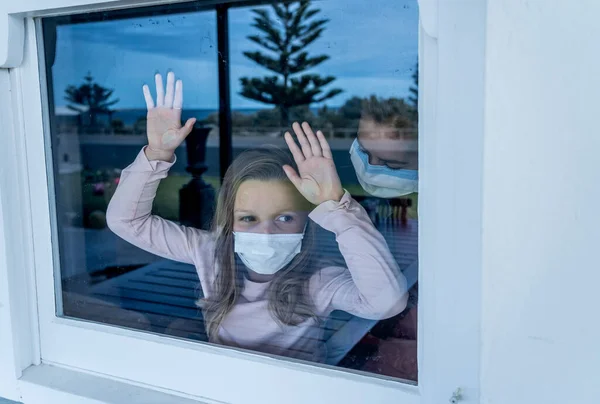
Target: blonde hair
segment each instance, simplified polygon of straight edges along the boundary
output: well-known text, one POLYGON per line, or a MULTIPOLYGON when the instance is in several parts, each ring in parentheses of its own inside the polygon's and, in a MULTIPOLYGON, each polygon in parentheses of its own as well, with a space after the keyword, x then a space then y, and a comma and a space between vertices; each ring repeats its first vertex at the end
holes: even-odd
MULTIPOLYGON (((219 342, 218 332, 220 326, 227 315, 233 308, 243 289, 243 273, 239 272, 234 251, 233 225, 234 219, 234 205, 237 192, 241 184, 249 180, 290 182, 281 167, 287 164, 297 169, 291 155, 278 148, 272 148, 248 150, 240 154, 228 169, 220 189, 213 224, 213 231, 216 236, 214 258, 216 273, 214 284, 214 294, 210 298, 199 300, 198 305, 203 309, 206 329, 210 342, 219 342)), ((297 325, 309 318, 316 318, 312 303, 307 292, 309 279, 314 271, 312 252, 314 229, 309 220, 306 227, 301 251, 286 267, 276 273, 269 287, 268 296, 269 301, 268 305, 269 311, 276 321, 282 325, 297 325)))

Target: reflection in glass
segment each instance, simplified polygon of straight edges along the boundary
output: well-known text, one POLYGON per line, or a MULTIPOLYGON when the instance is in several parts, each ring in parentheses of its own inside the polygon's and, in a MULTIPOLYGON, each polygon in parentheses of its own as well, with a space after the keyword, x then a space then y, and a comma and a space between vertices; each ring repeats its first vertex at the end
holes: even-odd
MULTIPOLYGON (((330 0, 321 2, 306 3, 302 6, 288 5, 236 8, 230 10, 232 104, 234 112, 232 117, 234 154, 266 144, 286 148, 282 133, 290 129, 292 121, 308 121, 315 130, 321 130, 327 139, 343 187, 362 205, 385 239, 393 256, 411 286, 407 308, 402 313, 382 321, 367 319, 337 309, 324 320, 322 337, 327 353, 324 363, 417 381, 416 345, 417 263, 417 224, 418 154, 417 150, 418 106, 417 40, 418 14, 416 1, 379 0, 375 2, 330 0), (295 23, 315 29, 310 36, 307 31, 282 28, 295 23), (303 41, 303 33, 311 38, 303 41), (303 96, 307 88, 310 96, 303 96)), ((333 234, 316 225, 314 237, 324 260, 346 266, 333 234)))
MULTIPOLYGON (((316 1, 229 8, 229 55, 217 55, 215 11, 177 11, 167 7, 149 17, 105 13, 101 21, 62 17, 45 21, 44 32, 55 176, 63 305, 63 315, 289 357, 416 381, 417 223, 418 152, 417 147, 417 37, 418 13, 416 0, 376 0, 376 6, 361 0, 316 1), (141 147, 147 144, 148 124, 141 89, 147 83, 157 97, 152 78, 155 69, 163 74, 172 69, 185 84, 182 120, 193 117, 198 120, 187 140, 175 152, 176 162, 150 161, 141 147), (331 152, 330 160, 344 193, 323 201, 304 194, 280 167, 288 165, 304 179, 302 164, 292 158, 284 133, 288 130, 301 150, 300 135, 290 127, 294 121, 307 122, 316 135, 318 129, 331 152), (221 185, 220 172, 217 57, 227 58, 230 75, 233 160, 221 185)), ((316 163, 315 177, 323 176, 323 166, 316 163)))
POLYGON ((170 8, 164 8, 165 16, 120 18, 103 15, 99 21, 95 15, 85 22, 86 15, 44 20, 44 44, 48 73, 49 106, 55 175, 62 288, 62 315, 169 334, 175 323, 175 333, 205 340, 204 326, 196 306, 197 275, 193 269, 148 253, 115 236, 106 226, 106 208, 121 180, 122 172, 146 142, 146 110, 141 90, 149 68, 165 70, 175 68, 188 79, 186 109, 182 118, 197 117, 199 121, 188 141, 177 153, 177 160, 168 179, 163 181, 156 195, 153 212, 168 219, 200 227, 209 225, 219 178, 218 127, 204 120, 218 108, 216 42, 216 13, 211 11, 170 14, 170 8), (189 319, 183 327, 176 327, 181 318, 189 319), (198 210, 198 201, 203 199, 205 208, 198 210), (196 46, 183 46, 192 39, 196 46), (196 206, 190 213, 189 205, 196 206))

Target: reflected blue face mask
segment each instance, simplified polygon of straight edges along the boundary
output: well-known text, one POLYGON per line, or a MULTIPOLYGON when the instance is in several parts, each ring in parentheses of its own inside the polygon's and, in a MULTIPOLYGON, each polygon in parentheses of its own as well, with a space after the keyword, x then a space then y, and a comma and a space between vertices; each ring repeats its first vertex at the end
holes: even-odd
POLYGON ((351 160, 355 170, 359 183, 366 192, 376 197, 385 198, 391 198, 406 195, 418 191, 418 171, 405 169, 393 169, 387 166, 371 165, 367 154, 361 147, 356 138, 350 149, 351 160))

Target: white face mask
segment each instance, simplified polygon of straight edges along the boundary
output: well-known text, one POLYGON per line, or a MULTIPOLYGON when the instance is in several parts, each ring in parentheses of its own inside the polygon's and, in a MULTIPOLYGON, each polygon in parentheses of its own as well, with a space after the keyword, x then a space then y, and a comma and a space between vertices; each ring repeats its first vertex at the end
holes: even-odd
POLYGON ((234 232, 234 250, 238 255, 244 264, 251 270, 259 274, 268 275, 274 274, 291 262, 294 257, 301 251, 302 240, 304 235, 303 233, 291 234, 267 234, 243 232, 234 232))
POLYGON ((359 183, 366 192, 376 197, 385 198, 390 198, 402 196, 418 191, 418 170, 397 169, 393 169, 386 166, 381 166, 371 165, 368 160, 368 156, 361 148, 356 138, 351 147, 350 152, 351 160, 355 170, 359 183))

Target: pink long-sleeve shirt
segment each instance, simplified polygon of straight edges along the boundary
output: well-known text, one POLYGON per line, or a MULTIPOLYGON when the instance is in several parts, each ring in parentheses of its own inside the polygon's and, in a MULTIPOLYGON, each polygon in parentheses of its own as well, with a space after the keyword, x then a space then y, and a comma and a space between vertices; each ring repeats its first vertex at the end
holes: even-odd
MULTIPOLYGON (((315 314, 320 318, 326 318, 333 310, 342 310, 363 318, 378 320, 397 315, 407 306, 407 283, 393 258, 383 237, 373 225, 364 209, 346 192, 340 201, 328 201, 320 204, 309 214, 309 218, 325 229, 334 233, 347 267, 325 266, 314 274, 309 281, 308 292, 314 306, 315 314)), ((143 149, 132 164, 123 170, 118 187, 108 207, 107 220, 111 230, 125 240, 149 252, 169 259, 195 265, 204 296, 210 298, 214 293, 214 279, 218 270, 214 261, 214 233, 180 225, 151 214, 152 206, 160 180, 166 177, 174 162, 148 161, 143 149)), ((311 318, 296 326, 280 326, 268 310, 268 294, 269 282, 255 283, 246 278, 241 296, 223 322, 219 331, 220 342, 226 345, 315 361, 321 361, 325 355, 322 337, 323 331, 318 321, 311 318)))

